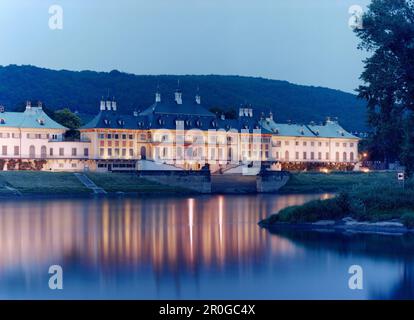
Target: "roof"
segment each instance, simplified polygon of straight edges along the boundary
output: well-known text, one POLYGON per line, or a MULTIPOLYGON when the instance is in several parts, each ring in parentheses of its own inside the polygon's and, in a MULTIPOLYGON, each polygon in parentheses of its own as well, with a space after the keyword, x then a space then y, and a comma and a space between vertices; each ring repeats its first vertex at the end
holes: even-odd
POLYGON ((147 128, 148 124, 148 118, 144 116, 135 116, 123 115, 115 111, 109 111, 105 110, 99 112, 90 122, 80 128, 83 129, 104 128, 113 129, 134 129, 147 128))
POLYGON ((260 121, 263 128, 269 131, 274 135, 282 136, 305 137, 315 137, 315 135, 307 126, 298 124, 287 124, 277 123, 270 119, 264 119, 260 121))
POLYGON ((0 113, 0 127, 34 128, 43 129, 58 129, 67 130, 67 128, 61 125, 52 119, 45 113, 41 107, 26 107, 26 110, 23 112, 4 112, 0 113))
POLYGON ((328 120, 325 124, 326 125, 308 125, 309 128, 316 136, 326 138, 340 138, 355 139, 359 139, 359 138, 346 131, 343 127, 340 126, 337 122, 328 120))
POLYGON ((184 115, 201 116, 212 117, 216 117, 214 113, 211 112, 204 108, 201 104, 197 104, 195 101, 189 102, 185 100, 182 101, 182 104, 178 104, 173 100, 163 100, 160 102, 156 102, 151 106, 140 113, 140 115, 161 114, 168 115, 166 114, 173 115, 178 115, 176 114, 184 115))

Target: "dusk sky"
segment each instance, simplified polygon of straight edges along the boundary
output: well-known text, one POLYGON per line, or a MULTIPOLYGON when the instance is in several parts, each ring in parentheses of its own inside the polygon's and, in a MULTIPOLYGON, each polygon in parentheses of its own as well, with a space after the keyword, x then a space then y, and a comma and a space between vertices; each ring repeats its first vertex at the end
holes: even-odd
POLYGON ((360 84, 358 78, 362 70, 364 54, 356 49, 358 40, 348 26, 349 15, 348 10, 351 5, 360 5, 365 8, 369 0, 173 0, 35 0, 0 0, 0 42, 1 46, 0 65, 27 64, 56 69, 109 71, 114 69, 137 74, 215 74, 255 76, 289 81, 300 84, 329 87, 351 92, 360 84), (56 4, 63 8, 63 30, 53 30, 49 28, 49 7, 56 4))

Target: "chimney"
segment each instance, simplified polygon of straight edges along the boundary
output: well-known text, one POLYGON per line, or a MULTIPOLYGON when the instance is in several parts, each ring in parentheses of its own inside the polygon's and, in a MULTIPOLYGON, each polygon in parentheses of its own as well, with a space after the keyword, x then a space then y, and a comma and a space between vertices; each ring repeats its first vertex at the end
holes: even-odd
POLYGON ((198 93, 195 97, 196 104, 200 105, 201 103, 201 97, 198 93))
POLYGON ((104 102, 103 96, 100 102, 100 110, 103 111, 106 109, 105 104, 105 100, 104 102))
POLYGON ((42 102, 40 101, 38 101, 38 108, 41 109, 42 109, 42 102))
POLYGON ((0 113, 4 113, 5 111, 5 107, 2 105, 0 105, 0 113))
POLYGON ((110 111, 111 109, 111 102, 112 101, 108 100, 106 102, 106 110, 110 111))
POLYGON ((220 120, 225 120, 225 114, 223 114, 225 113, 221 114, 220 118, 222 119, 220 120))
POLYGON ((160 103, 161 101, 161 94, 157 91, 155 95, 155 101, 156 103, 160 103))
POLYGON ((244 108, 239 108, 239 117, 243 117, 244 115, 244 108))
POLYGON ((133 113, 134 118, 135 117, 138 117, 138 111, 135 110, 133 113))
POLYGON ((111 101, 112 106, 112 110, 115 111, 117 111, 117 104, 115 100, 113 99, 112 103, 111 101))
POLYGON ((269 115, 269 119, 272 120, 273 120, 273 113, 270 111, 269 115))
POLYGON ((180 105, 182 104, 182 94, 181 90, 177 89, 177 91, 175 93, 175 102, 180 105))
POLYGON ((31 109, 31 101, 26 101, 26 110, 29 109, 31 109))

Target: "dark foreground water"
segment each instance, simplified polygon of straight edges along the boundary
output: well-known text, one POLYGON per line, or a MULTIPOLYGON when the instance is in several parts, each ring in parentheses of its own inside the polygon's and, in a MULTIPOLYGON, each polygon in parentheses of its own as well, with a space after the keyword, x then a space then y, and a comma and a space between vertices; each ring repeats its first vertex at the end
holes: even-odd
POLYGON ((414 272, 414 238, 406 236, 402 237, 379 235, 346 235, 292 231, 273 234, 259 228, 256 222, 281 208, 330 195, 260 195, 256 196, 204 196, 189 198, 150 198, 5 200, 0 201, 0 299, 28 298, 33 299, 109 298, 154 299, 359 299, 385 298, 413 298, 414 272), (363 290, 355 291, 348 288, 348 267, 359 264, 363 269, 363 290), (60 265, 63 269, 63 290, 50 290, 48 268, 52 265, 60 265))

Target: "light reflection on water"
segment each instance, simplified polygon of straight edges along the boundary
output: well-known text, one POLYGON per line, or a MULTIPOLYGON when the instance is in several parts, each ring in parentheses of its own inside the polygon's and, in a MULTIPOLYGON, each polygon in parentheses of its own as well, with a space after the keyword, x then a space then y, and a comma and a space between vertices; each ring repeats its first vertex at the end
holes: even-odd
POLYGON ((225 298, 229 299, 246 298, 370 298, 373 291, 351 292, 346 288, 348 265, 362 263, 367 270, 374 269, 381 273, 381 277, 368 279, 375 290, 394 283, 406 265, 391 259, 381 259, 350 249, 346 252, 332 245, 345 242, 343 238, 327 238, 322 241, 298 234, 272 234, 257 227, 257 222, 270 214, 288 206, 300 204, 315 198, 325 198, 331 195, 251 195, 245 196, 199 196, 191 198, 153 198, 76 199, 68 200, 55 199, 3 201, 0 212, 0 298, 172 298, 225 298), (48 289, 48 267, 53 264, 62 265, 64 272, 64 290, 57 292, 48 289))

